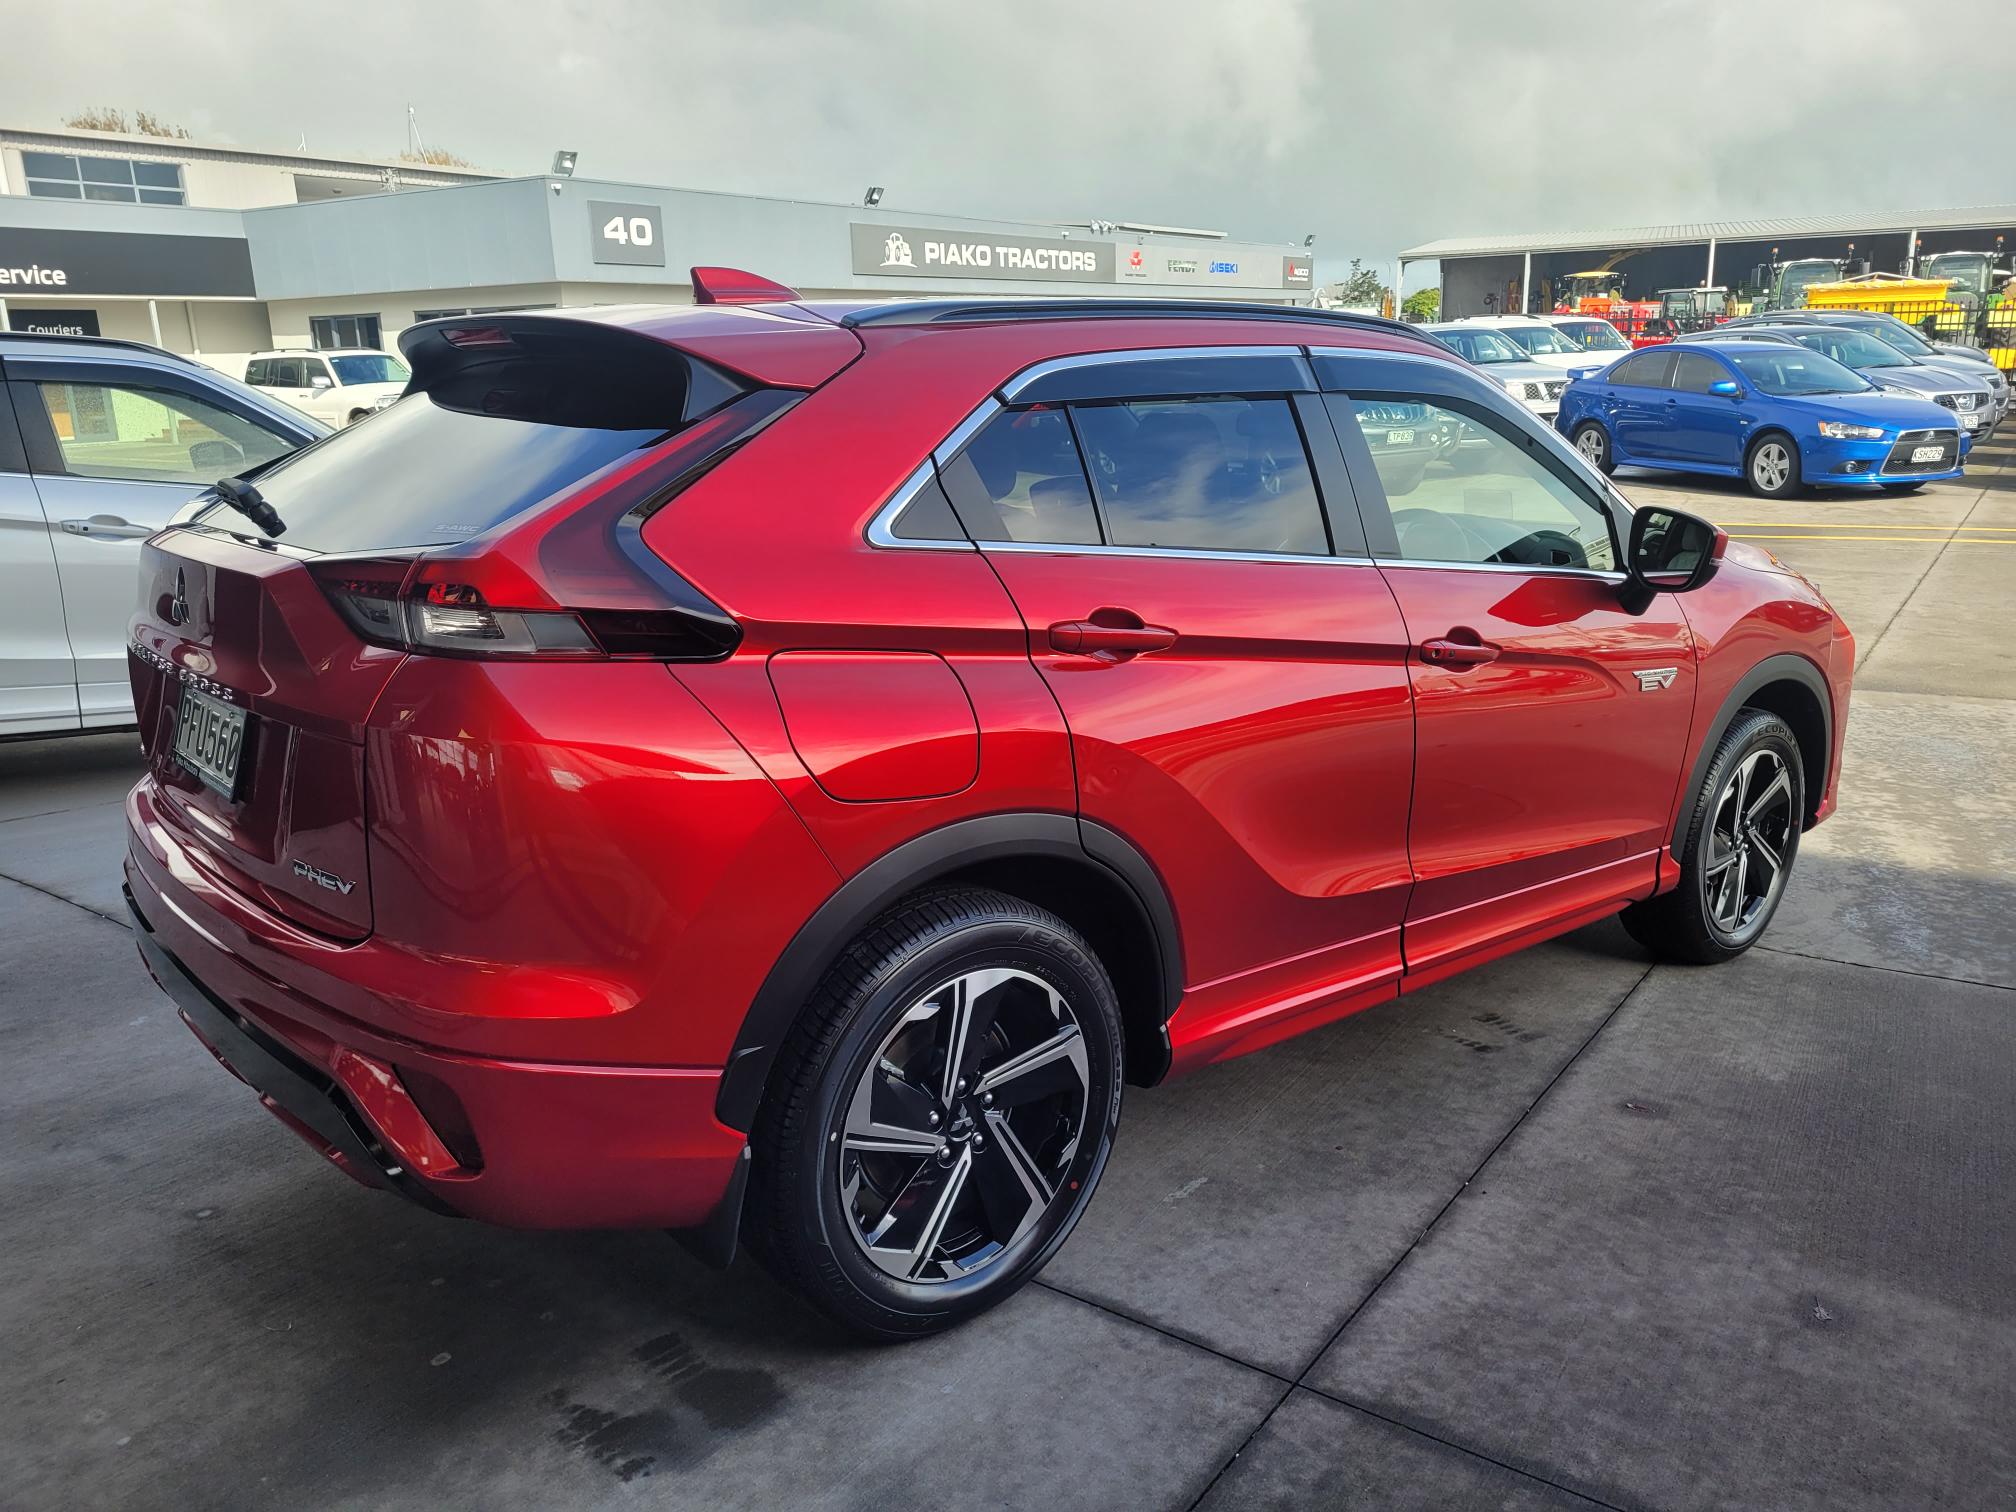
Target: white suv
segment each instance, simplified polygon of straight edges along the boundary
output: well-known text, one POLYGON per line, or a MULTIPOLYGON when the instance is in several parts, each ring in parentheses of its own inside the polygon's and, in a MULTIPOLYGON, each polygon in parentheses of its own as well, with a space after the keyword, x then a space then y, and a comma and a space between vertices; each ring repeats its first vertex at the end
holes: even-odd
POLYGON ((398 356, 372 349, 311 350, 261 352, 249 358, 244 381, 333 426, 345 426, 393 403, 400 396, 411 373, 398 356))
POLYGON ((1556 329, 1552 322, 1535 316, 1498 316, 1468 317, 1456 323, 1493 330, 1517 346, 1529 360, 1544 366, 1564 370, 1587 367, 1592 363, 1590 354, 1565 332, 1556 329))

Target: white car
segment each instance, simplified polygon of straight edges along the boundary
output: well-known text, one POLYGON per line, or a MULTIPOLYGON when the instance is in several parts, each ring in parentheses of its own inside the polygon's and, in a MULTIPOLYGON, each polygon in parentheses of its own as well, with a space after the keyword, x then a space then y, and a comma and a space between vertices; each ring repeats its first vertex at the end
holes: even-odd
MULTIPOLYGON (((1468 317, 1455 324, 1494 331, 1518 347, 1526 357, 1535 363, 1562 371, 1589 367, 1591 360, 1590 350, 1579 345, 1575 337, 1555 326, 1551 320, 1535 316, 1505 316, 1468 317)), ((1611 333, 1626 351, 1629 344, 1610 327, 1611 333)))
POLYGON ((248 361, 243 381, 334 427, 345 426, 393 403, 403 392, 411 373, 401 359, 382 350, 356 349, 277 351, 254 354, 248 361))
POLYGON ((1596 364, 1606 365, 1636 349, 1609 320, 1596 315, 1585 314, 1557 315, 1533 317, 1552 328, 1573 347, 1578 348, 1582 355, 1579 362, 1570 365, 1570 371, 1596 364))
MULTIPOLYGON (((1424 324, 1417 328, 1482 369, 1486 376, 1501 384, 1509 394, 1551 424, 1560 407, 1561 396, 1570 378, 1560 366, 1537 363, 1502 333, 1482 321, 1466 320, 1446 323, 1424 324)), ((1589 356, 1585 353, 1579 355, 1576 366, 1588 366, 1589 356)))

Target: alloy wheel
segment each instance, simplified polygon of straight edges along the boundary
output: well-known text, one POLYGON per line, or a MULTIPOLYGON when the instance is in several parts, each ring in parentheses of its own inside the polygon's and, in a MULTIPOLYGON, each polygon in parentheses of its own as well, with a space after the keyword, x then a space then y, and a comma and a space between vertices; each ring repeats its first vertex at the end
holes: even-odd
POLYGON ((1752 463, 1753 478, 1761 489, 1767 492, 1773 492, 1784 487, 1789 479, 1792 465, 1789 452, 1783 443, 1774 440, 1766 442, 1758 448, 1752 463))
POLYGON ((1709 918, 1716 930, 1733 943, 1759 931, 1775 906, 1787 876, 1786 853, 1794 832, 1793 784, 1784 756, 1769 748, 1752 751, 1737 764, 1717 799, 1706 839, 1706 853, 1701 873, 1709 918))
POLYGON ((1073 1195, 1065 1176, 1084 1130, 1091 1084, 1085 1039, 1070 1005, 1057 989, 1032 973, 1009 968, 970 970, 938 984, 906 1007, 859 1079, 832 1139, 841 1147, 836 1167, 841 1205, 854 1238, 870 1262, 889 1275, 910 1283, 942 1283, 968 1277, 998 1262, 1073 1195))
POLYGON ((1593 467, 1600 468, 1604 458, 1606 443, 1603 432, 1597 426, 1591 425, 1583 428, 1575 439, 1576 451, 1593 467))

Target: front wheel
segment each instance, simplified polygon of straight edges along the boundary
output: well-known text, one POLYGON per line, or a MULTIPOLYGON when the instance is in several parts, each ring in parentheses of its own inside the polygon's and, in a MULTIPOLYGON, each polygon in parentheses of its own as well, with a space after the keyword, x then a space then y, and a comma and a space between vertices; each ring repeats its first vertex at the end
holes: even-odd
POLYGON ((1796 737, 1781 718, 1764 710, 1742 710, 1719 744, 1695 800, 1680 858, 1682 875, 1675 890, 1624 909, 1621 922, 1638 942, 1671 959, 1706 964, 1729 960, 1759 940, 1779 905, 1796 856, 1805 812, 1804 773, 1796 737))
POLYGON ((1594 421, 1587 421, 1578 426, 1573 433, 1573 443, 1578 453, 1595 469, 1606 476, 1612 474, 1615 468, 1608 436, 1602 425, 1594 421))
POLYGON ((1082 937, 1061 919, 1021 899, 974 887, 947 887, 916 895, 873 922, 840 958, 785 1042, 756 1124, 748 1222, 751 1246, 779 1279, 845 1325, 875 1338, 900 1339, 937 1332, 1006 1298, 1033 1276, 1065 1241, 1089 1201, 1110 1151, 1120 1106, 1122 1029, 1111 979, 1082 937))
POLYGON ((1780 498, 1794 493, 1800 486, 1800 464, 1796 448, 1789 439, 1781 435, 1768 435, 1758 441, 1749 454, 1746 466, 1746 474, 1751 490, 1758 495, 1771 498, 1780 498))

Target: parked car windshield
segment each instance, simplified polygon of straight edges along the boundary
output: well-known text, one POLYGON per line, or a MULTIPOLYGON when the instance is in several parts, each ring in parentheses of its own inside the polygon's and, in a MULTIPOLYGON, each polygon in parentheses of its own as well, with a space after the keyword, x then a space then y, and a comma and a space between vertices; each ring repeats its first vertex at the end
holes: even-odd
POLYGON ((1530 354, 1575 355, 1578 349, 1569 343, 1551 326, 1540 325, 1503 328, 1497 332, 1530 354))
POLYGON ((1470 361, 1480 365, 1509 362, 1523 362, 1529 360, 1525 354, 1498 332, 1483 328, 1461 329, 1446 328, 1430 331, 1437 339, 1470 361))
POLYGON ((1818 327, 1791 333, 1798 343, 1857 370, 1911 366, 1915 365, 1894 347, 1869 335, 1846 327, 1818 327))
POLYGON ((1563 325, 1556 328, 1586 352, 1631 350, 1630 344, 1608 321, 1592 319, 1563 325))
POLYGON ((388 354, 373 353, 369 354, 331 356, 329 360, 334 368, 338 381, 345 385, 380 383, 407 383, 411 373, 404 363, 388 354))
POLYGON ((1873 325, 1867 330, 1871 335, 1911 357, 1919 358, 1940 355, 1937 348, 1927 342, 1907 324, 1891 316, 1875 316, 1873 325))
POLYGON ((1788 347, 1771 351, 1731 352, 1726 354, 1753 387, 1767 395, 1790 396, 1868 392, 1876 388, 1848 368, 1821 353, 1788 347))

